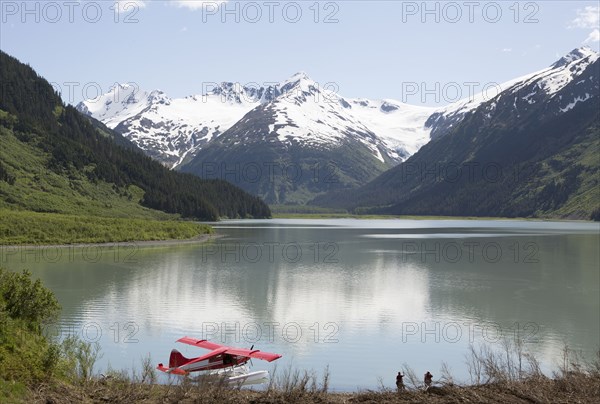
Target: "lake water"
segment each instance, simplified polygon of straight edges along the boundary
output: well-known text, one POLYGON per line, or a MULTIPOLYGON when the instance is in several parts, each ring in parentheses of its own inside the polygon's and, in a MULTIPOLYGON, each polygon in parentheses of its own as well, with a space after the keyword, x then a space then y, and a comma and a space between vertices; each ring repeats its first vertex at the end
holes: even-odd
POLYGON ((429 369, 437 379, 442 362, 447 362, 458 381, 469 381, 464 358, 470 344, 486 344, 499 349, 503 340, 520 336, 528 350, 536 354, 547 369, 556 367, 565 343, 589 357, 600 347, 599 223, 465 220, 363 220, 341 219, 313 220, 276 219, 219 222, 215 226, 221 237, 207 244, 172 245, 157 247, 140 247, 134 243, 117 247, 57 248, 34 249, 0 247, 0 265, 11 270, 28 269, 55 292, 63 308, 60 323, 47 328, 47 333, 64 336, 73 333, 101 344, 103 355, 96 370, 139 368, 142 357, 149 353, 154 363, 167 362, 170 349, 177 348, 186 356, 198 356, 206 351, 174 342, 185 335, 282 354, 283 358, 270 364, 255 359, 253 369, 294 368, 321 371, 329 364, 332 389, 351 391, 361 388, 378 388, 380 377, 389 388, 394 386, 395 374, 405 362, 421 375, 429 369))

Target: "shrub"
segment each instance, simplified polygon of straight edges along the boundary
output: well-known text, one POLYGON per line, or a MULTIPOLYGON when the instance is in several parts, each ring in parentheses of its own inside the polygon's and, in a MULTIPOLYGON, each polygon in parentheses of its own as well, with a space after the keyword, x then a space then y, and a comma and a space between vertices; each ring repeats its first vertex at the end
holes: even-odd
POLYGON ((50 377, 53 373, 57 362, 58 350, 43 337, 41 332, 42 324, 55 318, 60 308, 57 301, 52 292, 45 288, 40 280, 32 281, 30 272, 12 273, 0 269, 0 380, 14 380, 26 383, 37 381, 50 377))

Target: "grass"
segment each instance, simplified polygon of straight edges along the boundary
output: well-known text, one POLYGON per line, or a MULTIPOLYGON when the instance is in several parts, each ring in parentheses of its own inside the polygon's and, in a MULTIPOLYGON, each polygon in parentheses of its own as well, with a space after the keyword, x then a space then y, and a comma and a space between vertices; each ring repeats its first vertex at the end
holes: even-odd
POLYGON ((0 127, 0 161, 14 178, 14 183, 0 182, 0 209, 23 210, 39 212, 126 218, 173 219, 175 215, 170 215, 143 207, 138 202, 143 196, 143 190, 135 186, 119 188, 103 181, 91 182, 85 173, 91 166, 80 171, 73 169, 68 172, 58 173, 47 168, 50 156, 32 144, 17 139, 13 133, 4 127, 0 127))
POLYGON ((11 403, 26 402, 27 397, 30 393, 27 387, 24 383, 13 381, 7 381, 0 379, 0 403, 11 403))
POLYGON ((56 244, 97 243, 139 241, 180 239, 189 239, 204 234, 212 233, 212 228, 207 225, 191 222, 171 220, 158 220, 135 218, 131 219, 49 213, 43 213, 24 211, 0 210, 0 245, 17 245, 30 244, 41 245, 56 244))
POLYGON ((143 207, 139 203, 145 192, 137 186, 120 187, 101 181, 91 181, 85 173, 93 167, 86 167, 81 170, 72 169, 67 172, 57 172, 47 169, 50 155, 36 146, 34 137, 28 140, 18 139, 12 131, 0 126, 0 162, 14 180, 8 182, 0 180, 0 245, 30 245, 119 242, 182 239, 188 239, 213 231, 209 226, 179 220, 179 216, 165 213, 143 207))

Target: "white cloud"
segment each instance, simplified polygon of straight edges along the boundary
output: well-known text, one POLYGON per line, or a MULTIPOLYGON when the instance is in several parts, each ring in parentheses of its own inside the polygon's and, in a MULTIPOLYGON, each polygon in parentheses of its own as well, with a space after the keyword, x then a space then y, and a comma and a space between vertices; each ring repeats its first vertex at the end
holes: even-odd
POLYGON ((599 29, 600 21, 600 6, 588 6, 583 9, 577 9, 577 17, 570 22, 569 28, 599 29))
POLYGON ((117 0, 115 3, 116 11, 120 13, 131 13, 135 11, 146 7, 146 1, 142 0, 117 0))
POLYGON ((201 9, 206 6, 213 6, 217 7, 228 1, 226 0, 214 0, 210 1, 206 0, 171 0, 177 7, 183 8, 187 8, 192 10, 196 10, 201 9))
POLYGON ((595 29, 589 34, 587 38, 584 42, 585 44, 595 42, 600 42, 600 31, 599 29, 595 29))
POLYGON ((502 52, 512 52, 512 48, 504 48, 503 47, 502 52))
POLYGON ((569 29, 577 28, 584 29, 592 29, 587 38, 582 42, 586 44, 600 41, 600 6, 586 6, 585 8, 576 10, 577 16, 575 19, 571 20, 568 26, 569 29))

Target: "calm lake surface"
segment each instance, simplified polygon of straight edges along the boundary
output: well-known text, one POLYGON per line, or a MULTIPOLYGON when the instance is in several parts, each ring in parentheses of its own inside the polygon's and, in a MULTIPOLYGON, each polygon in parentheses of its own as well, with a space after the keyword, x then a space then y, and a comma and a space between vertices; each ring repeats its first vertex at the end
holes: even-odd
POLYGON ((103 355, 95 370, 140 368, 141 358, 150 353, 153 363, 167 362, 171 348, 177 348, 186 356, 197 356, 208 351, 175 343, 176 339, 186 335, 244 347, 251 347, 282 354, 283 358, 270 364, 255 359, 253 368, 272 370, 277 362, 278 373, 290 366, 320 373, 329 364, 332 389, 349 391, 378 387, 380 378, 391 388, 402 363, 410 365, 420 376, 429 369, 437 380, 442 362, 447 363, 458 381, 469 381, 465 358, 469 345, 486 343, 499 350, 503 340, 521 336, 527 349, 539 356, 547 370, 558 364, 565 343, 590 358, 600 345, 599 223, 465 220, 427 220, 279 219, 267 220, 224 221, 214 225, 222 237, 206 244, 196 244, 140 247, 134 243, 117 247, 59 248, 32 249, 0 247, 0 265, 11 270, 28 269, 55 292, 63 308, 60 323, 47 328, 49 334, 63 336, 73 333, 101 344, 103 355))

